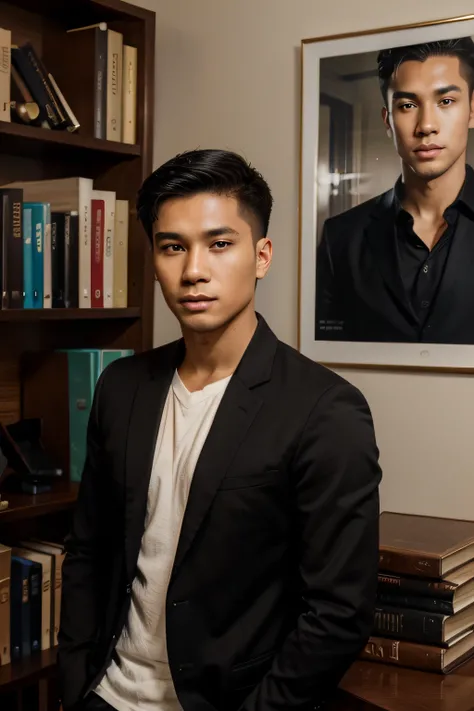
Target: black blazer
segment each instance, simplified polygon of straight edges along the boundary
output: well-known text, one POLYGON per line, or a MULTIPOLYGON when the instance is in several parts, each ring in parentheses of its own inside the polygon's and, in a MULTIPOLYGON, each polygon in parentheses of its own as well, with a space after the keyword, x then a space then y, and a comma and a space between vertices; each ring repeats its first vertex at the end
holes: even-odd
MULTIPOLYGON (((167 596, 166 616, 170 669, 183 711, 270 711, 274 709, 315 709, 330 694, 369 636, 373 620, 378 566, 379 465, 372 421, 366 401, 356 388, 279 341, 260 316, 258 327, 224 395, 195 470, 167 596)), ((89 427, 87 457, 71 534, 66 540, 59 653, 63 706, 68 711, 102 678, 127 616, 142 534, 155 440, 164 403, 174 371, 185 354, 182 340, 151 351, 116 361, 103 372, 97 385, 89 427)))
MULTIPOLYGON (((460 211, 458 222, 451 244, 441 284, 422 330, 404 289, 399 269, 395 229, 395 190, 392 189, 379 196, 326 221, 317 254, 316 273, 316 339, 321 340, 442 343, 453 344, 474 344, 474 212, 474 198, 470 210, 460 211)), ((474 191, 472 169, 468 167, 468 180, 469 194, 474 191)))

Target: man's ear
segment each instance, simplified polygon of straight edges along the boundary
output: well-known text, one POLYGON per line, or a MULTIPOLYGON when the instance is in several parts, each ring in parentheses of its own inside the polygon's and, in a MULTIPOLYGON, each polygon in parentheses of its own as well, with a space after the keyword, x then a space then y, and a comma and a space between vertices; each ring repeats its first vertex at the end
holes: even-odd
POLYGON ((256 278, 260 279, 264 278, 270 267, 272 259, 272 241, 268 238, 261 238, 256 244, 256 278))
POLYGON ((392 139, 393 135, 392 129, 390 123, 390 115, 388 109, 384 106, 381 113, 382 115, 382 119, 385 126, 386 132, 388 137, 392 139))

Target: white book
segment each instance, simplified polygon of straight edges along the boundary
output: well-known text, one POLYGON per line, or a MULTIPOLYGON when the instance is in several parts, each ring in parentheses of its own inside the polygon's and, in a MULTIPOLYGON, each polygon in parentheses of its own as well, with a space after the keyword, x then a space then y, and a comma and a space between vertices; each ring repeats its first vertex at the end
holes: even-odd
POLYGON ((114 241, 114 253, 113 257, 114 263, 114 308, 126 308, 128 305, 128 244, 129 222, 129 200, 116 200, 115 228, 114 241))
POLYGON ((137 48, 123 44, 123 90, 122 103, 123 107, 122 124, 122 139, 124 143, 131 144, 136 144, 136 118, 137 98, 136 94, 137 86, 137 48))

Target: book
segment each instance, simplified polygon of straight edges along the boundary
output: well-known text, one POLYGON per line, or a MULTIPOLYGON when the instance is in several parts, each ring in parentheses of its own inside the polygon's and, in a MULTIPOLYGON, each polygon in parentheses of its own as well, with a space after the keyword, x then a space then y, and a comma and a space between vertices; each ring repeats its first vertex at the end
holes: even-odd
POLYGON ((80 308, 91 308, 91 195, 93 187, 93 179, 81 177, 72 177, 47 180, 16 182, 4 186, 10 188, 16 187, 23 188, 24 201, 48 203, 52 212, 78 212, 78 248, 79 266, 78 285, 79 295, 78 299, 80 308))
POLYGON ((102 291, 102 306, 106 308, 113 308, 114 270, 114 243, 116 200, 116 193, 113 191, 93 189, 92 194, 92 200, 103 201, 104 206, 103 221, 103 232, 101 258, 101 270, 100 279, 102 291))
POLYGON ((452 615, 448 615, 386 605, 376 602, 373 630, 374 635, 400 639, 421 643, 438 645, 443 646, 459 635, 474 627, 474 605, 471 605, 452 615))
POLYGON ((121 200, 117 199, 115 206, 115 220, 113 244, 113 306, 117 308, 126 308, 128 304, 128 243, 129 221, 129 202, 126 200, 121 200))
POLYGON ((11 583, 11 548, 0 544, 0 666, 10 664, 11 660, 11 597, 10 593, 11 583))
POLYGON ((30 92, 40 111, 40 120, 47 123, 51 129, 56 129, 60 128, 64 121, 64 116, 59 111, 49 86, 45 82, 40 69, 36 61, 33 57, 32 49, 31 45, 19 47, 12 45, 11 54, 11 62, 30 92))
POLYGON ((56 212, 52 212, 51 217, 51 270, 52 292, 52 308, 65 308, 65 272, 66 268, 65 255, 65 213, 56 212))
POLYGON ((122 141, 122 110, 123 76, 122 78, 123 66, 123 34, 114 30, 108 29, 107 81, 107 104, 106 113, 107 125, 106 136, 107 140, 118 141, 122 141))
MULTIPOLYGON (((25 211, 31 211, 32 255, 32 281, 33 299, 32 308, 38 308, 51 307, 51 255, 49 205, 42 202, 25 202, 23 206, 25 211)), ((26 219, 29 220, 29 212, 26 219)), ((28 282, 28 290, 31 290, 28 282)), ((24 244, 24 248, 29 246, 24 244)), ((29 263, 26 268, 29 269, 29 263)), ((26 274, 28 279, 28 271, 26 274)))
POLYGON ((64 299, 66 308, 77 308, 79 305, 79 216, 77 211, 65 212, 64 227, 64 299))
POLYGON ((92 237, 91 260, 91 306, 94 308, 100 308, 104 306, 104 256, 105 204, 104 200, 94 198, 94 190, 91 202, 91 223, 92 237))
POLYGON ((30 593, 30 576, 31 572, 25 560, 12 555, 11 560, 11 657, 12 661, 27 657, 31 655, 31 616, 30 593))
POLYGON ((136 143, 136 119, 137 97, 137 48, 126 44, 123 44, 123 78, 122 101, 122 141, 128 144, 132 144, 136 143))
POLYGON ((471 630, 459 636, 445 647, 424 644, 375 636, 371 636, 360 656, 361 660, 377 662, 416 669, 423 671, 448 674, 473 655, 474 651, 474 631, 471 630))
POLYGON ((11 122, 11 111, 10 107, 11 95, 11 30, 0 27, 0 121, 11 122))
MULTIPOLYGON (((36 245, 34 242, 33 225, 33 208, 23 204, 23 284, 24 298, 23 305, 25 309, 31 309, 35 307, 34 270, 34 265, 36 245)), ((42 236, 40 244, 42 246, 42 236)))
POLYGON ((45 48, 46 55, 50 59, 51 65, 56 58, 59 50, 61 54, 61 61, 54 65, 54 74, 58 82, 65 86, 70 85, 74 86, 74 94, 84 98, 76 103, 71 95, 70 101, 80 127, 81 133, 100 139, 106 139, 107 81, 107 69, 108 37, 107 24, 102 22, 91 26, 70 29, 63 35, 59 35, 51 45, 45 48))
POLYGON ((378 580, 378 597, 379 601, 396 606, 403 606, 430 611, 438 611, 447 614, 453 614, 474 603, 474 561, 473 561, 447 574, 438 580, 393 575, 386 573, 379 573, 378 580))
POLYGON ((474 521, 468 521, 453 519, 387 512, 382 512, 380 516, 379 570, 402 575, 432 578, 441 578, 448 573, 474 559, 474 521))
POLYGON ((21 189, 15 188, 0 188, 0 244, 2 267, 2 308, 12 308, 16 309, 23 308, 24 299, 23 250, 23 193, 21 189))
POLYGON ((41 584, 42 588, 41 603, 41 650, 45 650, 51 648, 51 623, 53 606, 52 599, 52 592, 51 569, 52 563, 50 555, 20 547, 13 546, 12 551, 14 555, 34 562, 41 566, 41 584))
POLYGON ((62 575, 62 565, 64 561, 65 554, 56 546, 50 543, 36 540, 21 540, 18 545, 23 548, 47 554, 51 556, 52 603, 51 646, 56 646, 58 642, 58 635, 60 623, 61 607, 62 575))

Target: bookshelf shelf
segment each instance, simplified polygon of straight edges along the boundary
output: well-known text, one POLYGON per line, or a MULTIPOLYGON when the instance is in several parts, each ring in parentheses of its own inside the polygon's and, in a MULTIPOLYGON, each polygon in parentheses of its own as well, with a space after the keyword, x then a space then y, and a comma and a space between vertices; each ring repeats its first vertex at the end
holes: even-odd
MULTIPOLYGON (((0 420, 4 426, 33 416, 42 419, 42 445, 66 473, 50 492, 34 496, 19 492, 18 482, 7 472, 1 476, 0 494, 10 505, 0 513, 0 544, 15 545, 15 541, 34 538, 62 542, 70 529, 79 484, 70 482, 70 391, 66 358, 55 358, 56 350, 91 349, 141 352, 153 348, 153 314, 154 292, 153 269, 148 240, 137 218, 135 207, 137 191, 153 170, 155 31, 155 13, 121 0, 0 0, 0 29, 11 32, 11 46, 30 46, 54 77, 82 127, 76 132, 48 129, 0 120, 0 186, 36 183, 25 190, 24 202, 51 203, 52 212, 77 212, 79 217, 70 241, 66 243, 66 232, 57 219, 50 240, 70 247, 68 254, 55 252, 65 269, 79 268, 71 282, 75 286, 80 265, 87 270, 88 253, 78 254, 80 219, 85 227, 89 218, 92 238, 92 205, 88 205, 88 188, 104 193, 104 201, 121 203, 115 214, 127 240, 119 274, 126 279, 128 308, 20 309, 0 309, 0 420), (136 74, 128 93, 134 94, 136 145, 93 138, 97 96, 105 97, 95 80, 102 63, 103 52, 85 38, 78 51, 67 54, 70 44, 66 31, 100 23, 123 38, 123 46, 136 49, 136 74), (47 181, 59 181, 55 186, 46 186, 47 181), (79 56, 80 72, 73 61, 79 56)), ((56 647, 0 667, 0 711, 44 711, 59 707, 57 679, 56 647)), ((13 76, 11 100, 25 99, 25 94, 13 76)), ((102 115, 112 121, 118 113, 117 108, 102 115)), ((107 77, 105 87, 110 95, 113 77, 107 77)), ((100 222, 95 204, 95 227, 100 222)), ((6 228, 10 236, 16 231, 6 228)), ((112 209, 107 210, 111 222, 112 209)))
POLYGON ((18 153, 23 154, 27 145, 36 144, 37 148, 50 148, 54 146, 62 150, 81 151, 87 150, 99 154, 103 154, 122 159, 137 157, 141 156, 141 147, 137 144, 128 144, 120 142, 103 140, 61 130, 54 130, 8 122, 0 121, 0 142, 10 154, 18 153))
POLYGON ((26 323, 42 321, 87 321, 109 319, 139 319, 141 314, 141 307, 130 307, 128 308, 113 308, 109 309, 105 308, 97 309, 93 308, 87 309, 10 309, 0 310, 0 322, 26 323))
MULTIPOLYGON (((0 527, 4 524, 33 518, 59 512, 73 507, 77 499, 78 485, 73 483, 68 483, 59 486, 50 492, 37 495, 32 495, 21 493, 10 493, 7 491, 2 491, 2 499, 9 501, 9 507, 0 513, 0 527)), ((0 678, 2 668, 0 666, 0 678)))
POLYGON ((43 678, 54 673, 56 668, 57 656, 57 648, 55 647, 48 650, 42 651, 22 660, 14 662, 8 665, 0 667, 0 687, 2 691, 10 691, 22 686, 25 682, 29 684, 33 683, 37 679, 43 678))

